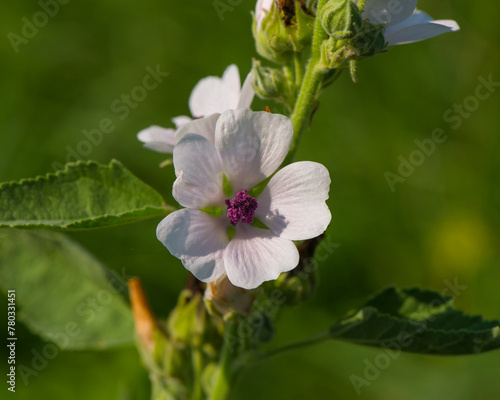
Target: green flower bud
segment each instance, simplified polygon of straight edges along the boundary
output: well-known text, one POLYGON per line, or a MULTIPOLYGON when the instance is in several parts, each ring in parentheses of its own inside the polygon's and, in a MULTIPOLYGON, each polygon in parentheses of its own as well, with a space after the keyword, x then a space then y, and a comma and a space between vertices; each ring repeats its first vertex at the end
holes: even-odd
POLYGON ((378 24, 373 24, 367 21, 366 20, 362 31, 352 40, 351 45, 352 51, 356 53, 361 58, 374 56, 386 50, 386 41, 383 34, 385 29, 384 25, 378 24))
POLYGON ((352 38, 358 33, 361 28, 363 23, 360 11, 356 5, 350 0, 329 0, 319 12, 318 17, 320 20, 323 28, 333 39, 341 39, 352 38))
MULTIPOLYGON (((282 294, 284 301, 283 305, 290 306, 296 306, 310 299, 315 290, 317 281, 317 275, 316 264, 313 258, 308 254, 304 256, 303 256, 297 267, 293 270, 280 276, 274 283, 274 288, 279 290, 282 294)), ((299 250, 304 255, 304 250, 308 251, 312 247, 309 240, 299 246, 299 250)))
POLYGON ((333 37, 331 37, 322 43, 321 50, 321 63, 324 68, 333 70, 343 68, 347 65, 349 56, 351 55, 349 48, 349 41, 345 39, 338 40, 333 37))
POLYGON ((361 59, 374 56, 384 51, 387 45, 383 34, 384 30, 384 26, 379 24, 373 24, 366 20, 361 28, 355 36, 347 39, 338 39, 333 36, 323 42, 321 48, 321 63, 324 68, 329 69, 340 69, 350 67, 352 76, 354 62, 361 59))
MULTIPOLYGON (((174 342, 191 347, 199 347, 210 342, 208 338, 214 337, 213 333, 221 327, 217 327, 216 320, 211 317, 208 312, 203 301, 203 293, 193 293, 188 289, 184 289, 181 293, 176 307, 171 313, 168 319, 168 333, 174 342)), ((214 347, 218 346, 214 342, 214 347)))
POLYGON ((271 99, 287 104, 291 96, 289 84, 287 79, 283 71, 275 68, 266 67, 262 66, 260 62, 254 59, 253 64, 253 73, 255 78, 254 83, 254 89, 258 96, 263 99, 271 99))
POLYGON ((307 8, 303 8, 298 1, 290 2, 295 7, 288 7, 285 12, 277 7, 276 2, 273 2, 271 9, 265 14, 264 18, 257 20, 254 14, 253 21, 253 34, 256 41, 256 48, 258 53, 263 57, 271 61, 281 64, 287 63, 292 57, 294 52, 298 54, 311 44, 314 27, 314 22, 315 18, 307 8))
POLYGON ((212 313, 224 317, 228 316, 234 313, 243 314, 247 314, 251 308, 257 295, 257 290, 248 290, 237 287, 232 284, 227 277, 225 273, 223 275, 213 282, 208 283, 204 295, 204 300, 207 307, 212 313))

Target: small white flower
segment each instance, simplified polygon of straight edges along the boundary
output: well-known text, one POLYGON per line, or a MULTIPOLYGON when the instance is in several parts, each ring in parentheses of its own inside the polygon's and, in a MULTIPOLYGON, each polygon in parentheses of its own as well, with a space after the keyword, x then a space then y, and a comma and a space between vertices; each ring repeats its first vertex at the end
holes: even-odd
POLYGON ((173 197, 185 208, 174 212, 161 221, 157 229, 157 237, 175 257, 179 258, 187 269, 203 282, 215 281, 225 273, 232 284, 245 289, 255 288, 265 281, 275 279, 283 272, 289 271, 297 266, 299 258, 298 251, 292 240, 303 240, 315 237, 324 232, 332 218, 326 203, 330 182, 329 173, 323 165, 312 162, 297 162, 285 167, 274 174, 260 194, 255 198, 246 193, 273 174, 285 159, 292 141, 293 129, 290 119, 281 115, 247 110, 225 111, 217 120, 213 142, 197 133, 192 121, 190 131, 177 142, 173 152, 173 160, 177 178, 173 186, 173 197), (224 194, 223 183, 224 175, 229 181, 232 193, 228 196, 224 194), (218 217, 205 212, 207 208, 219 210, 218 217), (260 228, 251 223, 259 221, 269 229, 260 228))
POLYGON ((364 19, 368 18, 373 23, 382 23, 387 25, 384 34, 384 36, 389 46, 410 43, 424 40, 444 33, 457 31, 460 29, 456 21, 450 20, 433 20, 429 15, 422 11, 416 10, 417 0, 401 0, 395 5, 393 0, 367 0, 364 6, 363 15, 364 19))
MULTIPOLYGON (((189 100, 189 108, 193 117, 198 120, 216 113, 219 114, 227 110, 249 108, 253 100, 255 94, 252 87, 253 77, 252 72, 248 75, 242 87, 241 86, 238 67, 233 64, 226 68, 221 78, 213 76, 206 77, 199 81, 192 91, 189 100)), ((144 147, 162 153, 172 153, 174 147, 176 142, 176 131, 192 119, 186 116, 179 116, 172 119, 177 129, 164 128, 154 125, 142 130, 137 134, 137 138, 144 143, 144 147)))

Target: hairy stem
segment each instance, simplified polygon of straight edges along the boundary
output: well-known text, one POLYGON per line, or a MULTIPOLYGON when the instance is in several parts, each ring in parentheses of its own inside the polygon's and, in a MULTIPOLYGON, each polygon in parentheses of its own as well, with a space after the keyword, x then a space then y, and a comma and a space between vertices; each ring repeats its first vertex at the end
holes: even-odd
MULTIPOLYGON (((322 27, 320 19, 316 18, 312 43, 311 56, 308 62, 304 77, 291 118, 294 128, 294 135, 293 140, 287 161, 291 162, 295 154, 297 146, 304 132, 307 128, 312 114, 316 106, 317 98, 324 77, 327 70, 321 66, 321 46, 324 40, 328 39, 328 35, 322 27)), ((319 0, 318 11, 324 6, 327 0, 319 0)))
POLYGON ((273 357, 282 353, 300 348, 306 347, 317 344, 332 338, 332 334, 328 331, 323 332, 303 340, 272 349, 259 355, 257 360, 259 361, 273 357))
POLYGON ((192 362, 194 379, 193 384, 192 400, 203 400, 204 398, 203 390, 201 384, 201 378, 203 367, 203 356, 199 348, 193 348, 191 351, 192 362))
POLYGON ((304 75, 304 70, 302 62, 302 58, 300 53, 294 53, 295 78, 295 82, 296 90, 299 91, 301 87, 304 75))
POLYGON ((219 369, 217 379, 212 393, 209 400, 225 400, 228 398, 231 388, 231 384, 233 380, 233 362, 237 352, 233 346, 237 328, 237 321, 234 319, 229 319, 226 323, 226 329, 222 351, 219 363, 219 369))

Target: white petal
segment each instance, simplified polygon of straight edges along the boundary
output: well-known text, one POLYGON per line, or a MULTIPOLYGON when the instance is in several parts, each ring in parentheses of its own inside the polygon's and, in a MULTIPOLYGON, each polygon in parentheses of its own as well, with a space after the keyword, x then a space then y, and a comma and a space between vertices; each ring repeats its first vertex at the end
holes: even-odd
POLYGON ((144 147, 162 153, 172 153, 175 143, 175 130, 154 125, 142 130, 137 134, 137 138, 144 143, 144 147))
POLYGON ((172 118, 172 122, 176 125, 176 128, 178 128, 183 125, 191 121, 193 119, 187 116, 182 115, 180 116, 179 116, 172 118))
POLYGON ((409 26, 413 25, 426 23, 434 20, 431 16, 426 13, 420 10, 415 10, 413 14, 408 18, 401 22, 395 25, 388 26, 384 33, 386 35, 392 32, 403 28, 409 26))
POLYGON ((224 252, 224 264, 228 278, 233 285, 247 289, 254 289, 265 281, 276 279, 283 272, 289 271, 297 266, 299 259, 298 251, 295 245, 289 240, 276 236, 269 230, 256 228, 246 224, 238 224, 236 228, 235 234, 224 252))
POLYGON ((179 127, 175 135, 175 139, 177 143, 186 135, 190 133, 194 133, 204 137, 214 144, 215 140, 215 129, 217 120, 221 114, 216 113, 202 118, 196 119, 186 123, 179 127))
POLYGON ((236 109, 250 108, 254 98, 255 94, 253 87, 254 82, 255 78, 252 70, 247 76, 244 82, 239 96, 239 100, 236 109))
POLYGON ((301 240, 310 239, 320 235, 325 231, 331 219, 331 214, 325 202, 328 198, 330 179, 328 171, 323 165, 313 162, 297 162, 283 168, 273 176, 264 190, 257 199, 258 205, 255 216, 277 235, 290 240, 301 240))
POLYGON ((293 133, 293 126, 290 119, 282 115, 263 112, 253 112, 247 109, 232 111, 225 111, 218 119, 216 128, 215 143, 221 157, 224 171, 230 182, 234 192, 251 188, 269 176, 281 165, 287 154, 291 144, 293 133))
POLYGON ((157 228, 157 237, 172 254, 181 260, 183 264, 195 277, 204 282, 210 282, 218 278, 224 273, 223 252, 228 243, 227 232, 227 223, 226 219, 211 216, 201 211, 188 209, 184 209, 171 213, 161 221, 157 228))
POLYGON ((221 113, 229 109, 237 109, 240 92, 240 79, 237 65, 229 65, 221 78, 210 76, 200 80, 191 93, 189 100, 189 107, 194 117, 201 117, 217 113, 221 113))
POLYGON ((187 134, 182 140, 178 142, 174 149, 173 156, 173 161, 176 173, 177 179, 174 183, 172 192, 174 197, 179 203, 185 207, 194 208, 200 208, 214 206, 224 206, 224 195, 222 187, 223 177, 222 166, 220 158, 214 145, 205 138, 195 134, 187 134))
POLYGON ((437 20, 431 22, 403 27, 402 29, 396 30, 384 35, 386 40, 390 46, 395 45, 411 43, 431 38, 445 33, 457 31, 460 29, 457 23, 452 20, 437 20))
POLYGON ((416 7, 418 0, 400 0, 396 1, 392 0, 367 0, 365 4, 363 13, 362 15, 364 19, 367 18, 372 22, 382 24, 380 23, 388 24, 389 26, 397 24, 411 16, 416 7))
POLYGON ((240 88, 240 78, 239 71, 237 65, 233 64, 230 64, 226 69, 223 74, 221 79, 226 85, 235 87, 240 88))

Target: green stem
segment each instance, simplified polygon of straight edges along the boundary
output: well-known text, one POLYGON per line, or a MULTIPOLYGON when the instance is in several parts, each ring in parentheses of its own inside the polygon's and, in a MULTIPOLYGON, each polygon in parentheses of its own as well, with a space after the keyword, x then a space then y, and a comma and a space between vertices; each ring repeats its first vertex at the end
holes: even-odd
POLYGON ((160 382, 160 378, 156 377, 152 379, 152 387, 151 400, 176 400, 176 397, 168 391, 168 390, 162 382, 160 382))
POLYGON ((295 85, 296 76, 294 74, 294 69, 291 63, 288 65, 283 66, 283 72, 287 82, 288 86, 294 90, 285 97, 284 103, 287 107, 289 112, 291 113, 294 107, 294 102, 296 99, 296 94, 297 88, 295 85))
POLYGON ((191 353, 193 369, 193 373, 194 377, 193 384, 192 400, 203 400, 204 396, 203 393, 203 389, 201 383, 201 378, 203 367, 203 356, 199 348, 193 348, 191 353))
MULTIPOLYGON (((311 56, 308 63, 304 77, 291 118, 294 128, 294 135, 291 147, 287 161, 291 162, 295 154, 297 146, 304 132, 308 126, 312 114, 316 106, 317 97, 324 77, 327 70, 321 66, 321 46, 324 41, 328 39, 328 35, 322 27, 320 19, 316 17, 315 28, 312 43, 311 56)), ((327 0, 319 0, 318 11, 324 6, 327 0)))
POLYGON ((216 383, 209 400, 226 400, 230 392, 233 379, 233 372, 232 368, 234 359, 237 354, 236 350, 233 346, 238 324, 235 319, 229 319, 226 323, 226 330, 224 339, 224 343, 219 363, 219 370, 216 383))
POLYGON ((288 82, 294 82, 294 74, 291 66, 289 65, 285 65, 283 68, 284 75, 288 82))
POLYGON ((328 340, 332 339, 332 335, 328 330, 319 334, 313 336, 304 340, 292 343, 279 347, 275 348, 263 353, 260 353, 257 360, 260 361, 265 359, 270 358, 287 351, 305 347, 317 344, 322 342, 328 340))
POLYGON ((304 70, 302 62, 301 53, 294 53, 294 57, 295 75, 295 80, 296 90, 299 91, 301 87, 303 79, 304 74, 304 70))

